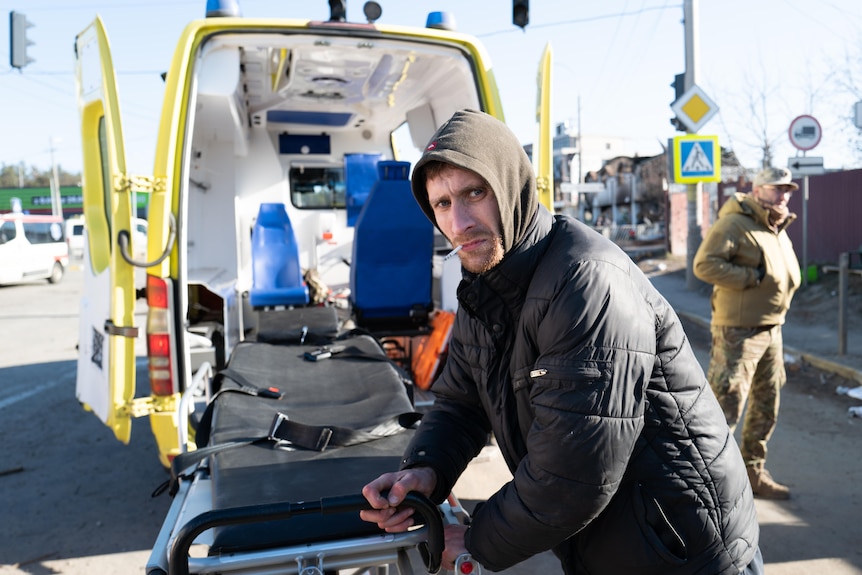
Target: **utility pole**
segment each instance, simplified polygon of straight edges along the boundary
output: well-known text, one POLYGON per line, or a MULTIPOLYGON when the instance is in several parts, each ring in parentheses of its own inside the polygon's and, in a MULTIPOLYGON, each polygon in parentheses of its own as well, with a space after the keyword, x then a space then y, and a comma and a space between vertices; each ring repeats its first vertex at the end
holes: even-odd
POLYGON ((581 99, 579 93, 577 100, 577 139, 578 161, 578 184, 583 183, 583 149, 581 125, 581 99))
MULTIPOLYGON (((702 220, 702 197, 703 185, 701 181, 695 184, 687 184, 687 219, 688 223, 686 265, 686 287, 691 290, 696 289, 700 286, 700 280, 693 275, 693 260, 702 240, 701 228, 702 220)), ((697 84, 697 78, 699 51, 697 32, 697 7, 696 0, 684 0, 685 59, 684 90, 687 91, 697 84)), ((690 133, 694 131, 686 130, 690 133)))
POLYGON ((54 158, 54 146, 55 138, 49 138, 52 169, 51 191, 52 203, 52 215, 62 217, 63 213, 62 208, 62 202, 57 167, 54 158))

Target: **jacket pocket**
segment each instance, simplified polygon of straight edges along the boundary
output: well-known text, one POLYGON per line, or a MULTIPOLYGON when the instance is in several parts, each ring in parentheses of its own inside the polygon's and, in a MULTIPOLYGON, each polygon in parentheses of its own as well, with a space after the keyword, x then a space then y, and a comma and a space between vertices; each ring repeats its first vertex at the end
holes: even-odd
POLYGON ((572 540, 586 573, 596 574, 609 573, 640 575, 665 575, 670 572, 682 572, 689 563, 686 547, 680 543, 682 539, 669 534, 678 533, 654 497, 650 496, 637 481, 622 484, 607 507, 579 533, 572 540))
POLYGON ((534 366, 528 366, 517 369, 512 375, 512 387, 519 404, 519 414, 521 403, 530 404, 536 393, 549 390, 562 390, 579 393, 590 392, 596 388, 596 384, 609 381, 610 373, 609 362, 602 362, 590 361, 567 365, 542 366, 541 364, 534 366))
POLYGON ((688 561, 687 548, 685 542, 657 500, 644 490, 642 484, 636 484, 634 499, 635 516, 646 540, 658 555, 670 565, 683 565, 688 561))
POLYGON ((530 428, 535 417, 535 412, 532 404, 530 400, 530 396, 533 383, 532 375, 533 367, 528 366, 515 370, 512 376, 512 388, 514 395, 516 405, 519 428, 523 441, 526 442, 530 428))
POLYGON ((529 392, 530 402, 554 409, 560 408, 598 415, 602 415, 605 411, 608 391, 611 385, 612 373, 612 364, 608 361, 587 360, 583 361, 549 364, 539 363, 528 373, 530 384, 529 392))
POLYGON ((526 390, 529 394, 529 390, 532 386, 533 381, 532 378, 538 370, 536 370, 531 366, 527 366, 515 370, 512 376, 512 383, 513 389, 516 393, 520 393, 526 390))

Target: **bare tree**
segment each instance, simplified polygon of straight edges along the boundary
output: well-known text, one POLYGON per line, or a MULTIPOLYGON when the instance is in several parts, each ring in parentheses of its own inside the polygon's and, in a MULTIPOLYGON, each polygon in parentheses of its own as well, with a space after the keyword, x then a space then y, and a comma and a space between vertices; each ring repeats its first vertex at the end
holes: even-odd
POLYGON ((862 48, 858 48, 856 54, 846 53, 844 66, 841 73, 837 74, 836 83, 840 92, 846 96, 845 104, 849 104, 847 107, 846 122, 842 123, 841 132, 847 137, 848 145, 852 149, 857 162, 862 163, 862 128, 855 123, 862 118, 855 118, 855 104, 862 101, 862 48))
POLYGON ((787 134, 784 127, 776 127, 778 123, 777 118, 782 117, 788 108, 778 82, 771 79, 765 67, 761 65, 758 75, 744 73, 742 82, 732 87, 726 87, 720 95, 721 107, 719 117, 724 131, 727 135, 727 147, 739 157, 746 150, 756 150, 759 157, 759 164, 752 166, 740 166, 744 169, 757 170, 764 166, 773 165, 776 145, 787 134))
POLYGON ((769 117, 767 113, 768 94, 766 90, 762 88, 755 88, 756 91, 749 92, 747 104, 748 116, 750 120, 749 126, 756 140, 762 155, 761 167, 769 166, 773 164, 773 147, 779 136, 770 133, 769 124, 769 117))

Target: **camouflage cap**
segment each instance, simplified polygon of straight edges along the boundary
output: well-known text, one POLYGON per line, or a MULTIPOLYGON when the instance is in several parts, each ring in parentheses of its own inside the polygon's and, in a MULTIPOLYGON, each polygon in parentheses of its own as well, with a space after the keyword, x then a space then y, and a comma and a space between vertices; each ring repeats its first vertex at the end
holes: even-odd
POLYGON ((752 184, 757 187, 765 185, 778 186, 790 186, 794 190, 798 190, 798 185, 792 181, 792 175, 789 169, 776 167, 768 167, 758 173, 752 184))

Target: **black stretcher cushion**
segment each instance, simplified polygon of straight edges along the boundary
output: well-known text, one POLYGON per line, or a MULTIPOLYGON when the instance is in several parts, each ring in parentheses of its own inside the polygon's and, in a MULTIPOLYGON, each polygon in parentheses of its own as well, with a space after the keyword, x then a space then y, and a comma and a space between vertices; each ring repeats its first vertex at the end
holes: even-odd
POLYGON ((279 343, 299 343, 304 335, 306 343, 317 344, 330 341, 337 336, 339 323, 336 308, 329 306, 314 306, 280 310, 260 310, 258 317, 257 341, 279 343))
MULTIPOLYGON (((277 386, 285 395, 279 400, 237 393, 222 393, 215 400, 210 444, 214 445, 234 440, 266 436, 275 413, 282 412, 295 422, 311 425, 334 425, 356 429, 366 429, 413 409, 401 375, 372 337, 362 335, 338 342, 365 357, 338 357, 315 362, 304 359, 303 352, 315 350, 315 346, 282 346, 263 343, 242 343, 235 348, 228 365, 259 387, 277 386)), ((249 445, 217 453, 211 457, 213 508, 220 509, 269 503, 314 501, 331 496, 358 494, 366 483, 383 473, 396 470, 412 433, 410 429, 401 433, 350 447, 329 447, 323 452, 275 449, 267 444, 249 445)), ((226 526, 215 529, 211 554, 332 540, 378 533, 377 527, 360 519, 357 512, 328 515, 301 515, 285 521, 226 526)))

